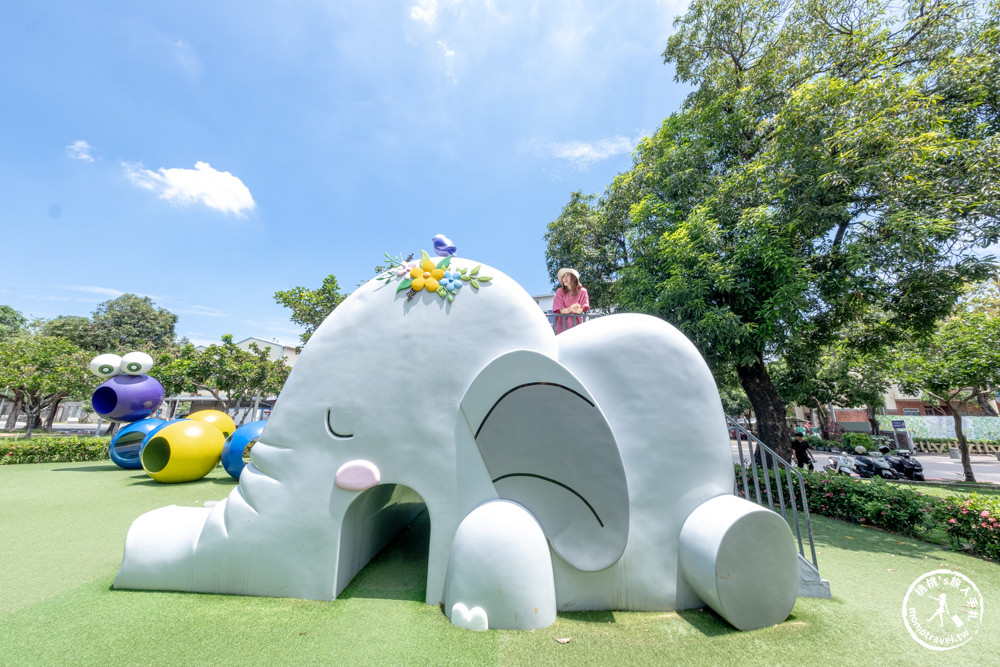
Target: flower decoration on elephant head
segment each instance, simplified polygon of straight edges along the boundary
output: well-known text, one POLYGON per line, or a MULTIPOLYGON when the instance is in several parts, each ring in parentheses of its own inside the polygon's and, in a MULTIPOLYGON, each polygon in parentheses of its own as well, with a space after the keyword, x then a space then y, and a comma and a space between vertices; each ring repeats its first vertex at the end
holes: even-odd
POLYGON ((480 263, 473 266, 460 266, 456 257, 450 254, 435 262, 426 251, 421 250, 420 261, 415 261, 412 254, 404 259, 401 255, 394 256, 384 253, 389 265, 375 279, 387 284, 399 279, 396 292, 407 291, 407 300, 411 300, 421 291, 432 293, 449 303, 453 302, 463 286, 466 282, 477 291, 482 284, 490 282, 494 278, 482 274, 480 263))

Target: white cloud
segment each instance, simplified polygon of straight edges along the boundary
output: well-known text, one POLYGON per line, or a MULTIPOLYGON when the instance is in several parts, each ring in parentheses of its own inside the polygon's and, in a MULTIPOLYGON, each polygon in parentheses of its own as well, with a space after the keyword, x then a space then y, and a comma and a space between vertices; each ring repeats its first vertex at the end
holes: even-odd
POLYGON ((437 0, 419 0, 417 4, 411 7, 410 18, 419 23, 425 23, 429 28, 435 25, 437 17, 437 0))
POLYGON ((145 168, 140 164, 123 163, 125 173, 132 183, 138 187, 157 192, 161 198, 175 204, 184 206, 199 203, 225 213, 240 216, 255 207, 255 203, 249 190, 240 179, 227 172, 220 172, 211 167, 208 163, 199 161, 195 165, 195 169, 171 168, 161 168, 155 172, 145 168))
POLYGON ((447 43, 442 40, 438 40, 436 44, 442 51, 443 56, 445 60, 445 74, 455 83, 457 83, 457 79, 455 73, 455 58, 456 52, 448 47, 447 43))
POLYGON ((203 68, 200 60, 193 47, 180 39, 173 44, 175 60, 181 69, 194 79, 200 78, 203 68))
POLYGON ((67 155, 72 159, 88 162, 94 162, 94 158, 92 154, 93 148, 89 143, 84 140, 78 140, 66 147, 67 155))
POLYGON ((63 288, 65 289, 75 291, 79 291, 97 294, 114 298, 120 296, 125 293, 117 289, 95 286, 68 285, 63 288))
POLYGON ((172 312, 178 314, 183 314, 210 317, 224 317, 228 316, 228 314, 213 307, 200 305, 192 305, 172 308, 167 308, 172 312))
POLYGON ((578 141, 557 142, 534 139, 522 142, 518 149, 522 152, 539 157, 565 160, 582 171, 595 163, 615 156, 632 153, 635 147, 635 142, 631 139, 621 136, 614 137, 590 142, 578 141))

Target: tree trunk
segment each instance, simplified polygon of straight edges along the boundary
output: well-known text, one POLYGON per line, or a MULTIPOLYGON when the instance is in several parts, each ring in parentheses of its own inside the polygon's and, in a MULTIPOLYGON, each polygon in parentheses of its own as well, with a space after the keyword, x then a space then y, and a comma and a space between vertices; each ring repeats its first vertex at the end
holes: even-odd
POLYGON ((954 422, 956 435, 959 445, 961 460, 966 482, 976 482, 971 465, 969 446, 962 427, 962 415, 959 407, 959 403, 954 401, 949 401, 948 406, 951 410, 954 422))
POLYGON ((875 417, 875 408, 867 404, 866 409, 866 416, 870 425, 872 436, 878 436, 881 432, 879 423, 875 417))
POLYGON ((829 417, 822 404, 817 397, 811 396, 817 407, 816 407, 815 411, 818 416, 818 420, 822 439, 827 440, 829 439, 829 417))
POLYGON ((26 405, 24 411, 26 415, 26 429, 25 438, 31 438, 35 423, 38 417, 38 413, 32 410, 31 405, 26 405))
POLYGON ((21 412, 23 407, 23 398, 17 393, 13 402, 11 408, 5 428, 7 430, 15 430, 17 419, 21 412))
POLYGON ((737 371, 740 382, 752 405, 757 419, 758 435, 762 441, 787 461, 792 461, 791 439, 785 416, 785 405, 776 391, 762 361, 757 361, 751 365, 738 366, 737 371))
POLYGON ((976 388, 976 399, 985 416, 1000 416, 987 397, 987 392, 976 388))
POLYGON ((43 429, 47 432, 51 432, 57 411, 61 402, 66 397, 63 395, 58 395, 53 398, 51 403, 50 403, 48 415, 43 429))

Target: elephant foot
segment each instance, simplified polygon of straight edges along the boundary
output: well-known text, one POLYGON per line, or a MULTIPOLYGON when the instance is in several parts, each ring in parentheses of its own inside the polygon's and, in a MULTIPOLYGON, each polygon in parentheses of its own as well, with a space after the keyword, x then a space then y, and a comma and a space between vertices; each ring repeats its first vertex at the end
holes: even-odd
POLYGON ((793 537, 787 523, 775 512, 735 496, 723 495, 704 502, 689 515, 681 530, 679 548, 679 564, 683 576, 703 601, 733 626, 741 630, 751 630, 775 625, 785 620, 792 610, 798 593, 799 566, 793 537))
POLYGON ((453 540, 446 578, 444 600, 445 611, 454 626, 475 630, 496 629, 537 629, 547 627, 555 621, 556 611, 554 580, 549 548, 542 530, 534 516, 522 506, 512 501, 496 500, 480 505, 462 521, 453 540))

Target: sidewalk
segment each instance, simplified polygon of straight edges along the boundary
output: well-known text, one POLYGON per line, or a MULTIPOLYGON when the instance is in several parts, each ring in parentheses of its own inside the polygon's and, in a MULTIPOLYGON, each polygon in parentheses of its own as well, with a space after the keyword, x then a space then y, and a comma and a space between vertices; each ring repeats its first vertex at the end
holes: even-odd
MULTIPOLYGON (((94 436, 99 426, 102 433, 106 430, 111 422, 105 420, 100 423, 72 423, 66 422, 53 424, 52 432, 47 432, 41 429, 35 429, 32 436, 45 434, 50 435, 58 434, 78 436, 94 436)), ((26 426, 25 422, 17 422, 15 428, 20 430, 10 431, 0 431, 0 437, 16 437, 23 436, 23 430, 26 426)))

